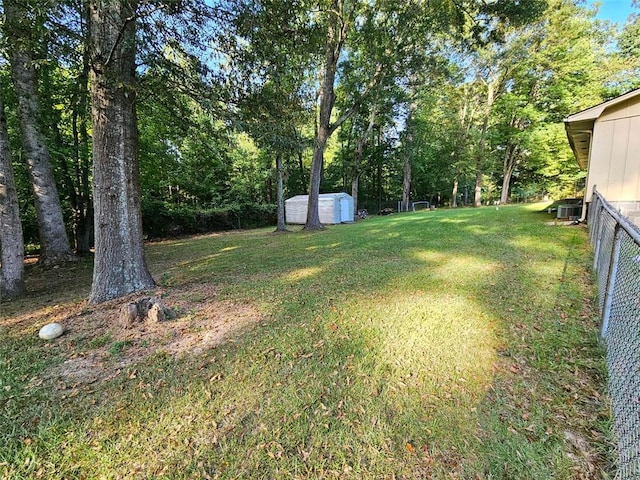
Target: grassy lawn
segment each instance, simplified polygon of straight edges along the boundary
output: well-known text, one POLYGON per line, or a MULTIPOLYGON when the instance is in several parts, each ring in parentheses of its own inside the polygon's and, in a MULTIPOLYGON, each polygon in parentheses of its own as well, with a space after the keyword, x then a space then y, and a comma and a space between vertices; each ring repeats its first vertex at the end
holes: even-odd
POLYGON ((215 478, 288 479, 338 478, 371 479, 567 479, 606 478, 611 467, 608 405, 604 395, 605 365, 599 345, 586 231, 581 227, 548 226, 542 205, 411 213, 374 218, 313 233, 274 234, 268 229, 227 233, 150 244, 147 251, 150 268, 160 286, 155 292, 178 314, 176 319, 123 332, 114 323, 121 301, 93 307, 83 302, 90 290, 90 259, 47 273, 28 267, 29 298, 0 303, 0 477, 15 479, 215 478), (68 333, 47 343, 37 339, 38 328, 51 321, 61 321, 68 333))

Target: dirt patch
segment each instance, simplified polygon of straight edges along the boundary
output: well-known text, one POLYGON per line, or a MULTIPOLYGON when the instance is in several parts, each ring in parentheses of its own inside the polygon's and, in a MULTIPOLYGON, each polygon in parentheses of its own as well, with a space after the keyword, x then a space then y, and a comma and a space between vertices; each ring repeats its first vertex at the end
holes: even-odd
POLYGON ((57 344, 67 354, 67 360, 46 372, 45 377, 73 386, 84 385, 107 380, 152 354, 163 352, 175 357, 186 355, 198 355, 234 337, 247 328, 263 320, 263 316, 252 305, 219 299, 215 287, 208 285, 192 285, 181 289, 161 290, 130 296, 99 305, 76 304, 46 312, 31 314, 29 318, 31 325, 39 325, 55 321, 61 323, 65 329, 64 335, 51 343, 52 348, 57 344), (160 322, 144 322, 127 329, 120 328, 117 323, 120 308, 124 304, 150 294, 161 297, 163 301, 172 311, 174 318, 160 322))

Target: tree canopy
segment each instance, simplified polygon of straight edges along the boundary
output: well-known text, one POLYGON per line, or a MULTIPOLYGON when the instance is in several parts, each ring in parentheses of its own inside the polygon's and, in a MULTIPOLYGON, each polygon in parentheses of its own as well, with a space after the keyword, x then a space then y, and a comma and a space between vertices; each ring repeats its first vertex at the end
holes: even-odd
MULTIPOLYGON (((310 193, 307 229, 321 228, 316 209, 319 192, 346 191, 356 197, 358 207, 373 212, 423 199, 439 206, 479 205, 496 200, 507 202, 540 196, 575 196, 582 191, 584 174, 573 160, 561 121, 565 116, 640 86, 639 14, 635 13, 620 27, 596 20, 594 9, 574 0, 530 0, 517 2, 348 0, 253 0, 124 2, 126 13, 104 46, 95 44, 107 18, 94 15, 104 2, 28 0, 4 2, 1 11, 0 73, 6 118, 5 165, 10 165, 20 219, 26 250, 68 257, 70 244, 78 255, 92 250, 105 214, 95 207, 98 192, 114 193, 99 166, 98 142, 128 142, 131 149, 120 150, 129 164, 120 175, 135 188, 121 195, 139 200, 123 203, 126 222, 141 216, 141 231, 131 240, 278 223, 278 230, 284 227, 283 198, 297 194, 310 193), (124 141, 111 138, 123 114, 107 119, 105 138, 98 139, 99 123, 116 97, 131 103, 128 121, 136 135, 124 141)), ((4 241, 2 251, 23 246, 4 241)))

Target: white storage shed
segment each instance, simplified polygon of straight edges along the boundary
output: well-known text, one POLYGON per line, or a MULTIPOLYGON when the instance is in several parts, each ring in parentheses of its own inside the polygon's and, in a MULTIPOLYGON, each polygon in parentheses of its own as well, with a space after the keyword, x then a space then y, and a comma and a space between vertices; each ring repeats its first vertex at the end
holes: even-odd
MULTIPOLYGON (((328 193, 319 195, 319 206, 318 204, 320 222, 324 224, 330 224, 349 223, 354 221, 354 206, 353 197, 343 192, 338 193, 328 193)), ((291 224, 305 224, 306 220, 308 204, 308 195, 297 195, 285 201, 285 211, 286 223, 291 224)))

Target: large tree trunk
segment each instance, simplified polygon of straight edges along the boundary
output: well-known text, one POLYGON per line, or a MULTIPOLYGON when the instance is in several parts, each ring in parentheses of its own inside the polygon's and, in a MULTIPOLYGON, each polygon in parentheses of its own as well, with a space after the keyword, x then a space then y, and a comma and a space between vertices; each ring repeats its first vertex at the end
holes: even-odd
POLYGON ((319 230, 323 228, 319 218, 319 195, 320 185, 323 167, 324 156, 324 152, 326 148, 326 144, 329 137, 328 130, 324 131, 321 126, 314 146, 310 176, 307 217, 304 230, 319 230))
POLYGON ((114 2, 107 0, 92 0, 90 4, 90 21, 92 66, 91 73, 91 89, 92 99, 95 221, 95 255, 93 281, 89 303, 97 303, 138 291, 153 287, 154 282, 147 268, 144 254, 142 232, 137 151, 137 135, 135 105, 135 52, 136 30, 135 25, 136 1, 114 2))
POLYGON ((486 110, 481 128, 478 149, 476 157, 476 176, 474 192, 474 199, 473 206, 477 207, 481 206, 481 199, 484 159, 486 148, 487 135, 488 131, 489 119, 495 99, 493 82, 489 82, 487 85, 487 99, 486 110))
POLYGON ((36 73, 32 52, 33 32, 34 28, 23 2, 10 0, 4 2, 5 23, 4 28, 7 40, 13 80, 18 101, 18 109, 24 150, 34 193, 41 248, 39 263, 43 265, 54 265, 74 259, 69 243, 49 153, 43 132, 40 127, 40 111, 38 102, 36 73))
POLYGON ((304 230, 318 230, 324 228, 319 218, 319 192, 324 160, 324 154, 328 140, 333 132, 345 118, 332 125, 331 118, 335 100, 334 86, 338 61, 341 53, 346 29, 346 23, 342 17, 343 7, 343 0, 333 0, 329 15, 324 57, 324 65, 319 94, 319 113, 318 124, 311 166, 307 216, 304 230))
POLYGON ((12 297, 21 294, 23 290, 24 254, 23 235, 19 212, 18 201, 12 167, 12 161, 2 98, 0 98, 0 300, 6 296, 12 297))
POLYGON ((459 175, 456 171, 456 174, 454 175, 452 191, 452 198, 451 207, 456 209, 457 205, 457 198, 459 183, 459 175))
POLYGON ((285 212, 284 187, 283 186, 283 171, 282 158, 281 154, 277 154, 276 157, 277 186, 277 225, 276 232, 282 232, 286 231, 285 212))
POLYGON ((503 178, 501 196, 500 203, 505 204, 509 202, 509 198, 511 178, 515 168, 517 156, 517 146, 508 143, 505 153, 503 163, 503 178))

